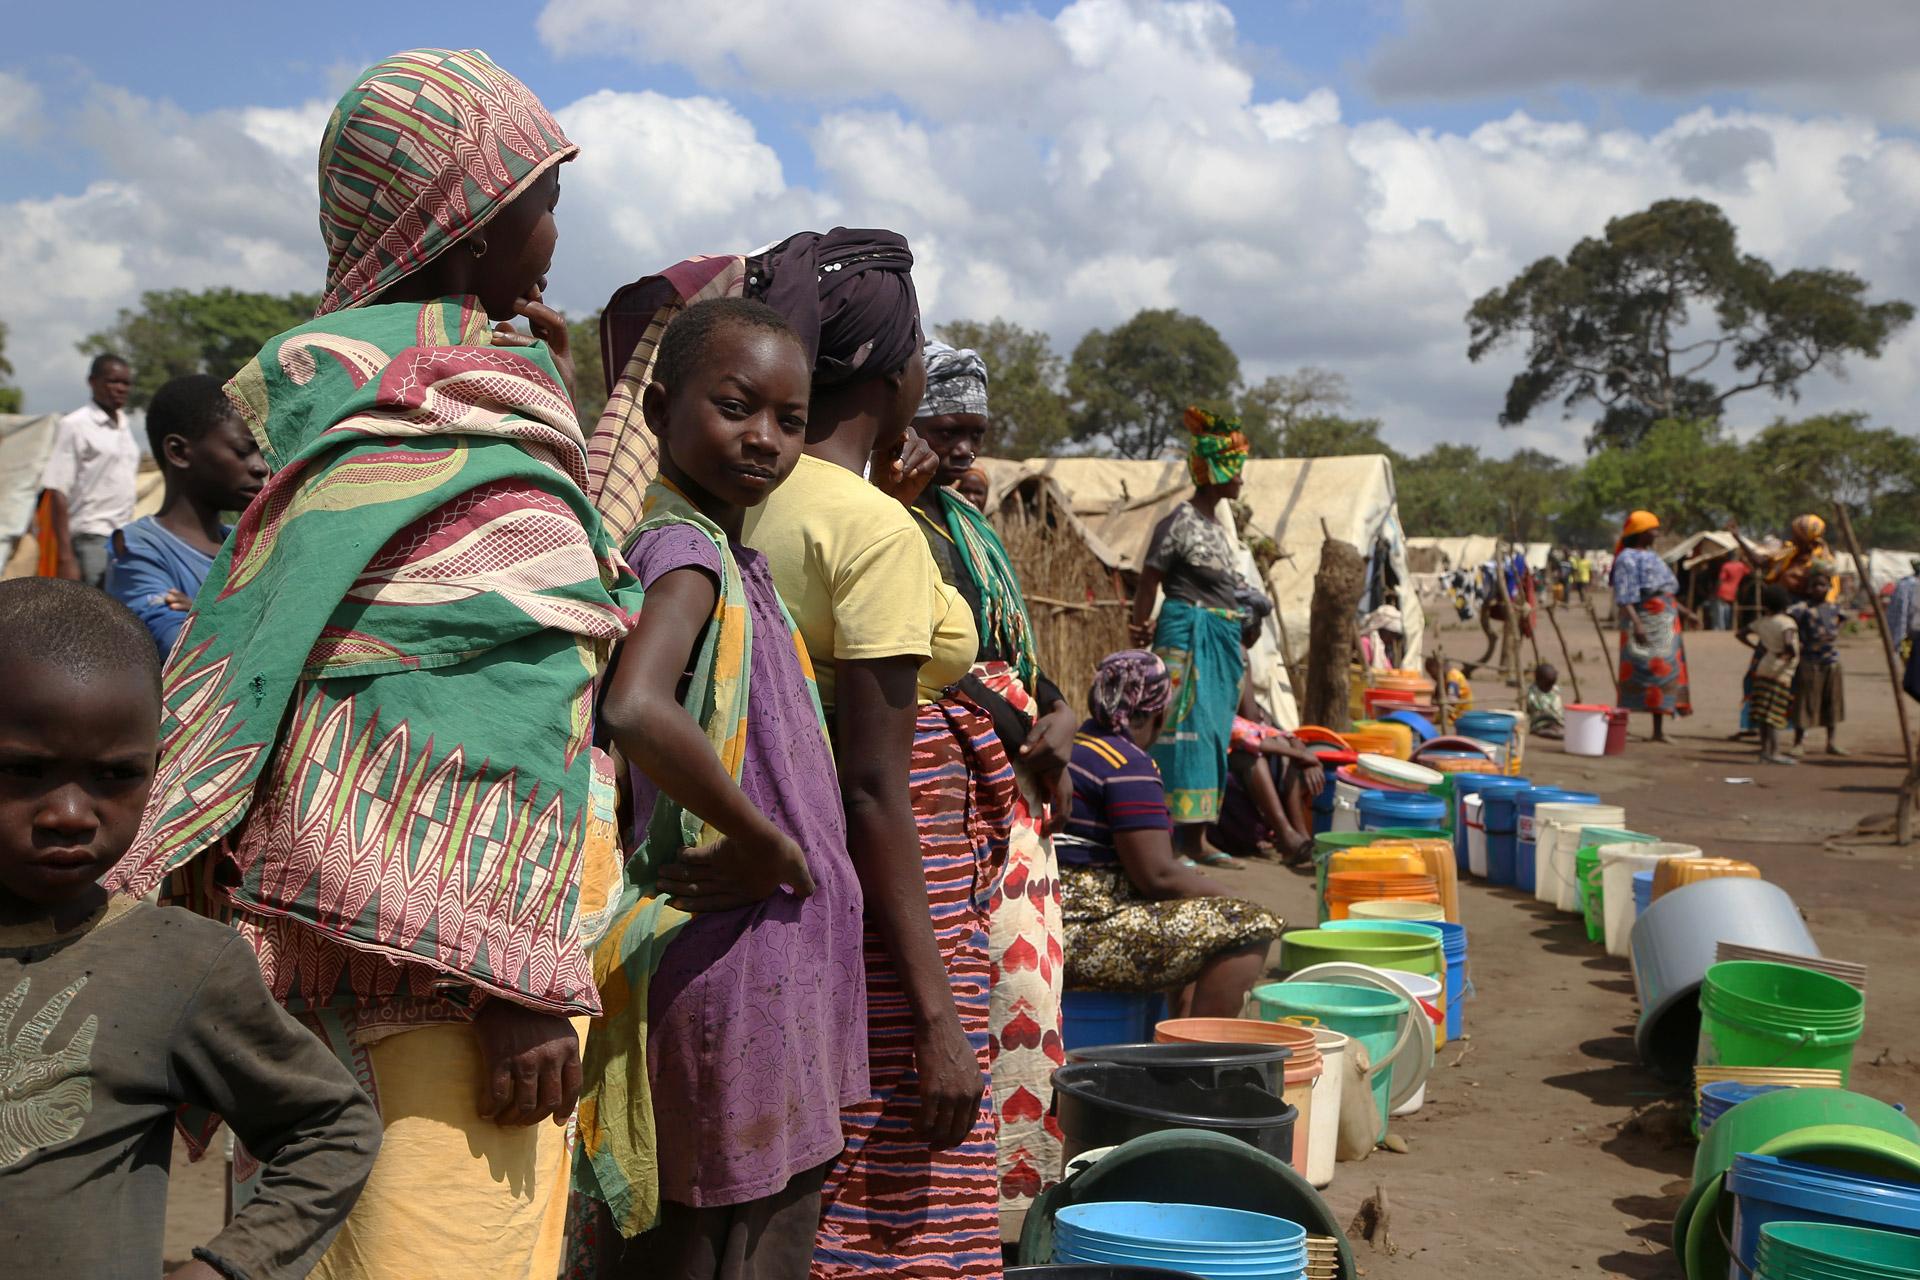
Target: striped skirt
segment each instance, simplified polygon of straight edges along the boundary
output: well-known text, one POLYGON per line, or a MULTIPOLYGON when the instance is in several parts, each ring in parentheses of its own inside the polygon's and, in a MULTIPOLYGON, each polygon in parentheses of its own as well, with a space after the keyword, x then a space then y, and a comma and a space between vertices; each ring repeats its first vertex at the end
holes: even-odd
MULTIPOLYGON (((983 1095, 971 1133, 958 1148, 936 1152, 912 1132, 920 1101, 914 1062, 912 1020, 903 987, 884 944, 869 930, 866 942, 870 1100, 842 1112, 847 1147, 829 1172, 823 1192, 823 1220, 811 1270, 813 1280, 909 1276, 921 1280, 1000 1276, 1002 1268, 994 1114, 991 1091, 983 1095)), ((1005 861, 1017 789, 1012 768, 986 714, 957 696, 919 709, 911 772, 911 790, 935 935, 951 981, 954 1003, 983 1072, 989 1071, 989 902, 1005 861)))

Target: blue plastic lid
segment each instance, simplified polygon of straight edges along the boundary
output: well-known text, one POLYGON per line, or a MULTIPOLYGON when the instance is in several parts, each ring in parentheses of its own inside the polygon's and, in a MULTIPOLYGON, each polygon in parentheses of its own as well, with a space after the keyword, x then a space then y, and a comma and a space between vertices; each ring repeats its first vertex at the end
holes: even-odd
POLYGON ((1408 727, 1419 742, 1425 742, 1439 736, 1438 728, 1427 718, 1412 710, 1402 710, 1389 713, 1381 719, 1400 723, 1408 727))
POLYGON ((1515 733, 1518 722, 1515 716, 1487 711, 1469 711, 1457 716, 1455 723, 1456 729, 1461 735, 1496 744, 1504 743, 1515 733))
POLYGON ((1798 1161, 1756 1154, 1739 1154, 1726 1177, 1725 1189, 1737 1196, 1761 1199, 1793 1208, 1818 1212, 1838 1219, 1859 1221, 1920 1233, 1920 1185, 1890 1181, 1798 1161))
POLYGON ((1455 792, 1521 791, 1532 788, 1534 784, 1527 778, 1501 774, 1467 773, 1455 776, 1455 792))
POLYGON ((1529 811, 1542 803, 1600 804, 1601 800, 1598 794, 1551 786, 1534 786, 1520 794, 1518 800, 1522 809, 1529 811))
POLYGON ((1446 802, 1440 797, 1420 793, 1389 791, 1362 791, 1358 803, 1360 813, 1382 813, 1391 815, 1430 818, 1440 818, 1446 815, 1446 802))

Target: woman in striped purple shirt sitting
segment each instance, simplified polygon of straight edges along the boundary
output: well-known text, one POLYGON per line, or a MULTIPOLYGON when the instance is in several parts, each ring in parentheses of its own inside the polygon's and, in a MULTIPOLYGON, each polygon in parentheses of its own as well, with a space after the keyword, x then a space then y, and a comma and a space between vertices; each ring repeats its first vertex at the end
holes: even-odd
POLYGON ((1127 650, 1106 657, 1096 673, 1090 695, 1091 715, 1075 737, 1071 763, 1075 799, 1070 823, 1055 840, 1060 867, 1067 989, 1168 993, 1177 1016, 1238 1016, 1249 988, 1259 979, 1268 946, 1285 928, 1280 917, 1251 902, 1227 896, 1220 886, 1174 854, 1164 783, 1148 750, 1165 724, 1171 693, 1171 680, 1163 660, 1144 650, 1127 650))

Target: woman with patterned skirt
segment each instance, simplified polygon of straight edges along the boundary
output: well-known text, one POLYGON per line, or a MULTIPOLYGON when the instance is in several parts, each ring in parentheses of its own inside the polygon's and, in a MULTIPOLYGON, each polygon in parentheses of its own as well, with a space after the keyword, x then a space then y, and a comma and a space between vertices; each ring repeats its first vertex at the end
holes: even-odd
POLYGON ((1649 511, 1635 511, 1628 516, 1616 545, 1611 580, 1620 632, 1619 706, 1652 714, 1651 742, 1668 742, 1662 725, 1666 716, 1692 714, 1687 666, 1682 635, 1683 617, 1690 615, 1677 599, 1678 582, 1667 563, 1651 548, 1659 527, 1659 518, 1649 511))
POLYGON ((566 1125, 580 1081, 577 1030, 600 1009, 589 956, 619 870, 610 770, 589 744, 592 687, 608 650, 628 630, 634 587, 587 496, 587 445, 572 409, 566 324, 539 300, 554 247, 559 165, 577 152, 533 94, 478 52, 420 49, 377 63, 341 99, 320 142, 320 208, 329 265, 318 318, 271 340, 227 387, 275 473, 222 550, 168 663, 160 764, 139 841, 111 876, 111 887, 140 896, 165 881, 190 905, 230 923, 253 945, 270 987, 348 1062, 377 1103, 386 1135, 370 1181, 314 1276, 552 1276, 558 1268, 566 1208, 566 1125), (506 328, 521 315, 537 337, 506 328))
POLYGON ((619 290, 602 317, 611 368, 623 370, 593 442, 597 502, 617 532, 636 526, 653 446, 638 408, 619 388, 644 385, 662 333, 684 307, 710 297, 749 295, 773 306, 800 335, 814 366, 807 446, 792 475, 744 522, 744 544, 763 554, 811 657, 834 749, 849 848, 866 901, 867 1035, 872 1098, 841 1113, 846 1148, 825 1176, 823 1220, 812 1267, 814 1277, 990 1277, 1001 1272, 993 1113, 986 1091, 990 973, 987 906, 1003 868, 1017 787, 991 720, 958 685, 974 663, 978 641, 966 602, 941 580, 900 488, 931 478, 902 457, 926 376, 909 246, 892 231, 842 229, 792 236, 758 255, 691 259, 619 290))
POLYGON ((961 493, 989 430, 987 367, 979 353, 934 341, 926 345, 927 386, 913 427, 940 460, 934 482, 910 506, 945 581, 967 601, 980 637, 979 658, 962 687, 990 714, 1018 781, 1005 871, 993 888, 989 909, 992 982, 989 1048, 997 1131, 1002 1239, 1017 1241, 1032 1199, 1061 1176, 1058 1128, 1050 1125, 1052 1071, 1064 1063, 1060 1007, 1063 944, 1057 869, 1050 833, 1066 821, 1071 805, 1070 759, 1076 720, 1062 692, 1037 667, 1034 635, 1020 583, 1004 546, 980 508, 961 493))
POLYGON ((1164 734, 1154 747, 1174 825, 1175 850, 1184 858, 1231 865, 1234 859, 1223 853, 1206 856, 1204 831, 1219 815, 1227 777, 1229 738, 1244 675, 1242 600, 1252 592, 1235 567, 1234 535, 1216 519, 1220 502, 1238 499, 1249 447, 1236 422, 1190 407, 1184 420, 1192 436, 1188 462, 1195 489, 1152 533, 1135 593, 1131 629, 1135 643, 1150 643, 1172 672, 1173 700, 1164 734), (1157 593, 1165 594, 1156 621, 1150 621, 1157 593))
POLYGON ((1068 989, 1169 993, 1180 1016, 1238 1016, 1248 991, 1260 975, 1269 945, 1284 929, 1283 920, 1259 905, 1225 895, 1218 885, 1174 856, 1165 788, 1149 749, 1166 724, 1172 693, 1169 671, 1157 654, 1125 650, 1102 661, 1090 695, 1090 716, 1075 739, 1073 817, 1056 841, 1061 867, 1068 989))

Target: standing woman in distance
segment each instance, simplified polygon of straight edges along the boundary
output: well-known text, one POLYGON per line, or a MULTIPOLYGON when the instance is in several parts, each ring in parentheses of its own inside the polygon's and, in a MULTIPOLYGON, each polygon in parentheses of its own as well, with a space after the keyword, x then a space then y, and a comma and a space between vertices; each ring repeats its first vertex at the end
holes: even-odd
POLYGON ((587 953, 619 871, 610 772, 588 741, 593 683, 612 644, 628 630, 634 586, 587 497, 586 443, 572 411, 565 321, 540 301, 557 238, 558 167, 577 152, 535 96, 480 52, 421 49, 394 55, 365 72, 336 107, 320 143, 320 221, 329 264, 318 317, 269 341, 227 389, 275 473, 221 550, 167 667, 160 764, 139 839, 107 884, 138 896, 166 881, 192 907, 230 923, 252 944, 270 988, 353 1067, 376 1101, 387 1136, 365 1192, 314 1275, 333 1280, 411 1275, 549 1277, 558 1271, 567 1202, 566 1129, 580 1081, 576 1028, 600 1009, 587 953), (506 327, 522 316, 533 337, 506 327))
POLYGON ((1169 668, 1175 692, 1164 729, 1151 751, 1163 774, 1177 856, 1231 866, 1234 860, 1226 854, 1205 858, 1204 831, 1218 818, 1226 783, 1230 734, 1244 672, 1241 593, 1245 587, 1235 567, 1234 534, 1216 519, 1220 502, 1238 499, 1249 446, 1236 421, 1189 407, 1184 421, 1192 437, 1188 461, 1195 492, 1153 529, 1134 596, 1130 630, 1136 644, 1151 646, 1169 668), (1166 594, 1156 624, 1152 619, 1156 593, 1166 594))
POLYGON ((1645 711, 1652 715, 1651 742, 1665 743, 1664 718, 1692 714, 1690 688, 1682 632, 1682 619, 1692 615, 1677 600, 1678 583, 1671 569, 1652 546, 1659 529, 1659 518, 1649 511, 1633 511, 1624 521, 1610 577, 1620 629, 1619 705, 1631 711, 1645 711))
POLYGON ((907 243, 893 231, 844 229, 797 234, 755 255, 692 259, 616 292, 602 317, 607 368, 621 370, 593 442, 598 504, 616 528, 637 522, 640 488, 654 456, 627 388, 644 387, 662 335, 682 308, 710 297, 748 295, 784 315, 813 360, 806 448, 790 478, 744 521, 744 544, 762 553, 811 656, 838 766, 848 845, 865 896, 870 1101, 842 1112, 847 1146, 826 1177, 815 1277, 955 1277, 997 1273, 1000 1263, 992 1109, 984 1102, 989 988, 985 905, 1005 856, 1015 784, 986 714, 950 691, 974 662, 978 640, 965 601, 943 583, 904 503, 933 475, 932 455, 908 431, 925 382, 921 332, 907 243))

